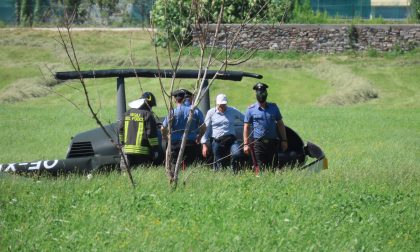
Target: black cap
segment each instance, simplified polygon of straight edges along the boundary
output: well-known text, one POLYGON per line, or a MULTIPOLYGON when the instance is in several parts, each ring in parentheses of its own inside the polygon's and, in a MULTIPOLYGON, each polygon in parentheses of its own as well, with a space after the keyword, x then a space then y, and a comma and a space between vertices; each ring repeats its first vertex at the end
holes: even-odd
POLYGON ((171 95, 175 97, 184 97, 185 95, 185 91, 182 89, 174 91, 173 91, 171 95))
POLYGON ((174 96, 182 97, 187 96, 191 96, 194 94, 186 89, 178 89, 180 90, 173 91, 171 95, 174 96))
POLYGON ((266 90, 268 87, 269 86, 263 83, 257 83, 253 86, 253 90, 258 90, 256 91, 261 90, 266 90))
POLYGON ((184 91, 186 97, 187 96, 192 96, 193 95, 192 92, 191 92, 186 89, 180 89, 180 91, 184 91))

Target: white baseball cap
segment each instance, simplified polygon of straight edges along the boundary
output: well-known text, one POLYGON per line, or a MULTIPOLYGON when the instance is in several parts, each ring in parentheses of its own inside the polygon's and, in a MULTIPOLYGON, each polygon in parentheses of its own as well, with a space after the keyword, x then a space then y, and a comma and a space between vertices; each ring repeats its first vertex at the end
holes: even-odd
POLYGON ((227 98, 225 94, 219 94, 218 96, 217 94, 216 100, 216 104, 227 104, 228 102, 227 98))

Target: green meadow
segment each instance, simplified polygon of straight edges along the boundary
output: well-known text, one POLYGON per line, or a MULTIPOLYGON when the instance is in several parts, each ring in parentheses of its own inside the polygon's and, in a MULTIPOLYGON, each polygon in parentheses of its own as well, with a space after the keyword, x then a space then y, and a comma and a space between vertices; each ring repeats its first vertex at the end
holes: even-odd
MULTIPOLYGON (((258 73, 264 76, 263 81, 269 85, 269 100, 279 105, 286 124, 298 132, 304 141, 310 141, 321 146, 329 160, 329 169, 316 173, 289 169, 279 172, 264 172, 258 178, 249 170, 236 175, 228 171, 215 173, 205 165, 190 166, 180 174, 181 185, 175 190, 171 190, 163 167, 137 167, 133 172, 136 188, 131 186, 128 176, 117 171, 92 173, 93 178, 74 174, 58 177, 42 176, 23 176, 0 173, 0 251, 420 251, 420 53, 417 49, 407 53, 396 51, 384 53, 369 51, 365 53, 351 52, 339 55, 261 52, 244 64, 230 69, 258 73)), ((64 158, 72 136, 97 126, 88 111, 80 82, 55 83, 50 73, 72 70, 64 51, 57 31, 37 31, 29 29, 0 29, 0 164, 64 158)), ((72 33, 82 70, 120 68, 156 68, 154 49, 147 32, 117 32, 92 31, 72 33)), ((87 81, 90 98, 103 123, 114 122, 116 114, 116 79, 99 79, 87 81)), ((240 82, 218 81, 211 87, 211 103, 216 94, 223 92, 228 95, 230 105, 244 111, 255 99, 252 87, 257 80, 247 78, 240 82)), ((141 90, 155 92, 158 104, 155 113, 161 117, 166 114, 157 79, 126 79, 127 101, 139 98, 141 90)), ((184 62, 185 68, 194 68, 195 49, 191 50, 184 62)), ((158 50, 162 66, 169 68, 165 50, 158 50)), ((177 87, 192 88, 194 83, 186 80, 176 83, 177 87)))

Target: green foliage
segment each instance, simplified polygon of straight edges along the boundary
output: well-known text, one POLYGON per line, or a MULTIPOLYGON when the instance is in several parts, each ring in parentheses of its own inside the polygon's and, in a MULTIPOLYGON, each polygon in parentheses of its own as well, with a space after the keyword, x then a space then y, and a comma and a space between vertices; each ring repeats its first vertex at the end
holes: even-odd
POLYGON ((107 18, 105 19, 109 19, 110 16, 117 11, 117 5, 119 2, 119 0, 89 0, 90 4, 93 5, 97 4, 99 7, 101 14, 101 16, 107 18))
POLYGON ((120 0, 17 0, 15 3, 17 25, 27 26, 31 26, 35 23, 40 24, 52 22, 57 18, 63 18, 64 14, 71 15, 75 14, 74 21, 75 24, 81 24, 87 21, 87 10, 94 5, 98 5, 102 16, 107 18, 115 12, 117 11, 117 5, 120 0))
POLYGON ((411 13, 412 13, 411 15, 414 20, 418 23, 420 23, 420 0, 411 0, 411 13))
MULTIPOLYGON (((159 28, 161 32, 155 40, 155 43, 164 47, 169 43, 176 43, 180 41, 186 43, 190 42, 191 36, 191 25, 194 24, 195 20, 199 20, 201 24, 210 23, 216 23, 222 6, 222 1, 218 0, 210 1, 196 1, 191 6, 191 1, 163 0, 156 0, 153 10, 152 17, 155 27, 159 28)), ((224 2, 224 10, 222 18, 222 23, 240 23, 249 22, 253 23, 276 22, 286 22, 291 18, 292 4, 292 0, 274 0, 270 1, 258 0, 229 0, 224 2)))
POLYGON ((33 14, 34 0, 21 0, 20 11, 20 21, 23 26, 32 26, 33 22, 33 14))
POLYGON ((358 43, 359 35, 357 29, 358 28, 354 25, 351 25, 348 30, 348 34, 350 46, 354 49, 356 48, 356 44, 358 43))
POLYGON ((47 0, 36 0, 35 4, 34 13, 34 22, 37 23, 43 23, 47 21, 47 13, 49 5, 49 1, 47 0))
POLYGON ((191 26, 193 23, 193 15, 191 12, 191 0, 186 1, 168 0, 157 0, 153 8, 152 17, 152 21, 155 27, 158 27, 160 30, 155 39, 154 43, 162 47, 167 47, 169 42, 177 43, 181 43, 185 44, 189 42, 191 38, 191 26))
POLYGON ((277 22, 284 23, 288 23, 290 20, 292 16, 293 4, 293 0, 271 0, 271 3, 268 8, 267 15, 267 21, 273 23, 279 23, 277 22))
POLYGON ((328 16, 327 12, 321 13, 323 12, 314 12, 312 9, 311 5, 310 0, 303 0, 303 4, 301 0, 295 0, 293 6, 292 17, 290 21, 292 23, 314 24, 317 23, 327 23, 328 21, 329 16, 328 16))
POLYGON ((366 53, 368 53, 366 54, 370 57, 377 57, 379 56, 379 52, 375 49, 371 48, 369 48, 366 53))
POLYGON ((18 0, 15 3, 15 9, 16 23, 19 25, 20 24, 21 16, 22 2, 18 0))

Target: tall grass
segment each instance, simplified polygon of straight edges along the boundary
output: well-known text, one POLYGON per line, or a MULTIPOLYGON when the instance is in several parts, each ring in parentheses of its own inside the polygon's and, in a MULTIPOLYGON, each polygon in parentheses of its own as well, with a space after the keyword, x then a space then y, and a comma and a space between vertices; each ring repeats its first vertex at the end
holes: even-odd
MULTIPOLYGON (((0 251, 48 250, 151 251, 161 250, 262 251, 284 250, 299 251, 417 251, 420 247, 420 227, 418 223, 420 204, 420 132, 418 51, 410 54, 388 56, 381 54, 370 57, 366 55, 268 55, 264 53, 237 69, 263 74, 263 81, 270 85, 268 99, 280 105, 286 124, 296 130, 303 139, 320 145, 329 159, 330 168, 319 173, 291 170, 273 173, 265 172, 257 179, 249 169, 235 176, 229 171, 214 173, 206 166, 198 165, 189 167, 181 173, 181 181, 188 180, 175 191, 171 191, 163 167, 139 167, 134 170, 135 190, 131 187, 127 176, 116 171, 105 173, 95 172, 92 179, 79 175, 53 177, 43 176, 19 176, 0 173, 0 251), (332 102, 320 106, 319 97, 336 92, 342 73, 346 79, 346 86, 367 83, 378 91, 378 98, 354 104, 338 106, 332 102), (326 74, 318 73, 324 67, 331 68, 326 74)), ((64 158, 71 135, 96 127, 86 111, 85 102, 78 83, 66 83, 55 87, 46 97, 33 98, 13 103, 2 103, 0 107, 0 163, 33 161, 43 159, 64 158)), ((41 46, 45 52, 29 56, 40 40, 52 44, 54 33, 20 32, 7 37, 25 45, 14 49, 0 40, 0 49, 24 51, 18 59, 0 50, 0 66, 10 66, 8 71, 0 70, 3 88, 1 94, 19 80, 38 74, 16 71, 24 66, 34 69, 43 61, 61 65, 57 69, 70 70, 63 59, 50 56, 48 49, 41 46)), ((127 59, 125 46, 129 35, 87 33, 81 36, 77 47, 84 60, 97 63, 83 63, 86 68, 115 67, 112 63, 127 59), (110 57, 101 64, 96 60, 102 57, 110 57), (107 54, 108 46, 116 48, 113 53, 107 54)), ((115 80, 89 80, 88 84, 94 105, 104 121, 114 122, 115 118, 115 80)), ((241 82, 218 82, 212 87, 211 95, 223 92, 228 95, 230 104, 243 111, 255 100, 252 87, 256 80, 245 79, 241 82)), ((140 90, 137 80, 127 80, 127 100, 138 98, 140 90)), ((144 39, 140 43, 135 54, 152 60, 145 66, 152 68, 153 59, 144 39)), ((146 89, 159 94, 156 80, 141 79, 140 84, 146 89)), ((157 115, 162 116, 166 114, 158 94, 157 115)), ((185 88, 192 83, 183 81, 179 85, 185 88)))

